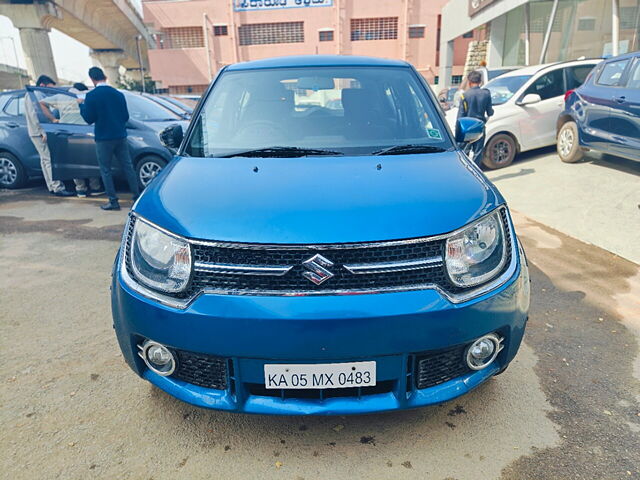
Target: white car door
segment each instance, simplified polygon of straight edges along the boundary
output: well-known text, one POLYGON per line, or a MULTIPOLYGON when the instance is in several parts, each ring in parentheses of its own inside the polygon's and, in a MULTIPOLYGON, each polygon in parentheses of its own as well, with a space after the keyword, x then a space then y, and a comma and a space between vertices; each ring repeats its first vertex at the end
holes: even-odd
POLYGON ((520 143, 523 151, 555 144, 556 138, 556 121, 564 105, 564 94, 566 90, 563 72, 563 68, 558 68, 542 74, 535 79, 516 100, 516 104, 522 111, 518 118, 521 136, 520 143), (540 96, 540 101, 526 105, 519 104, 527 94, 536 94, 540 96))

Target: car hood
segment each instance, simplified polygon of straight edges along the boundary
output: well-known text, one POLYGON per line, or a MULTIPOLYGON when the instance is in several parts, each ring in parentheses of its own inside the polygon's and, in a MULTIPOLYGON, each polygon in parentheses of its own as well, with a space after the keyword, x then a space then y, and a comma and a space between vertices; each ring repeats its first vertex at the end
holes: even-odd
POLYGON ((454 151, 435 154, 374 157, 241 158, 202 158, 178 157, 171 162, 145 191, 134 208, 136 213, 174 233, 191 238, 234 242, 304 244, 364 242, 421 237, 450 232, 481 216, 503 202, 502 197, 481 172, 454 151))

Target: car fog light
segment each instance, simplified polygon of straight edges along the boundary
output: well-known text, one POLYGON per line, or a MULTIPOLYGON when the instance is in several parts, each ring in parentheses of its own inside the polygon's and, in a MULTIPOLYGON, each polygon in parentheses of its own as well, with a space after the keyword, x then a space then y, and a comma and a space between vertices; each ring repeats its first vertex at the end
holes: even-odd
POLYGON ((138 346, 141 351, 139 354, 149 369, 162 376, 169 376, 174 372, 176 364, 174 356, 168 348, 156 342, 147 340, 142 346, 138 346))
POLYGON ((486 367, 492 363, 503 348, 502 344, 503 338, 493 333, 481 337, 471 344, 467 351, 466 360, 469 367, 474 370, 480 370, 486 367))

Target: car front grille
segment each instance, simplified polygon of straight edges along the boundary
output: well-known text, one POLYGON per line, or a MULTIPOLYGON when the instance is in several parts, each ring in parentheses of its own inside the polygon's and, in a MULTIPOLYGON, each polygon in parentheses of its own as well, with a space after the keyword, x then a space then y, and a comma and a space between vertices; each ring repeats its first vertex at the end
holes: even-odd
MULTIPOLYGON (((448 277, 444 261, 446 239, 441 237, 379 242, 367 244, 282 245, 244 244, 190 240, 194 270, 189 285, 185 291, 167 295, 179 299, 192 299, 202 292, 223 294, 274 295, 296 295, 370 293, 389 291, 414 290, 435 287, 453 295, 466 290, 453 284, 448 277), (331 275, 318 285, 308 279, 309 269, 304 263, 314 259, 317 254, 330 261, 326 269, 331 275), (255 273, 261 268, 279 270, 278 273, 255 273)), ((130 253, 130 244, 136 217, 131 215, 126 238, 125 262, 129 275, 135 278, 131 268, 130 253)), ((505 208, 501 212, 506 233, 507 249, 506 269, 511 259, 511 239, 505 208)))
POLYGON ((465 354, 467 345, 461 345, 447 349, 438 351, 421 353, 416 355, 415 362, 415 380, 416 388, 421 389, 432 387, 461 376, 471 371, 467 365, 465 358, 465 354))
POLYGON ((177 365, 176 370, 171 376, 189 383, 207 388, 223 390, 227 388, 228 364, 228 360, 224 358, 180 350, 174 350, 177 360, 177 365))

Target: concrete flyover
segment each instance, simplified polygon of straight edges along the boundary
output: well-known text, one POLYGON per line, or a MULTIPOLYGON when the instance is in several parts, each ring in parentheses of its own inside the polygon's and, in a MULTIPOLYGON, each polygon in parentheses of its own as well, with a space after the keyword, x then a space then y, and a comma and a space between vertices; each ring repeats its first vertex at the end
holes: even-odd
POLYGON ((130 70, 148 69, 148 47, 153 41, 142 19, 141 12, 133 0, 0 0, 0 14, 8 17, 19 31, 29 75, 34 79, 42 73, 57 79, 56 69, 48 33, 51 28, 55 28, 91 48, 91 55, 95 64, 103 68, 111 82, 118 80, 118 70, 121 65, 130 70))

